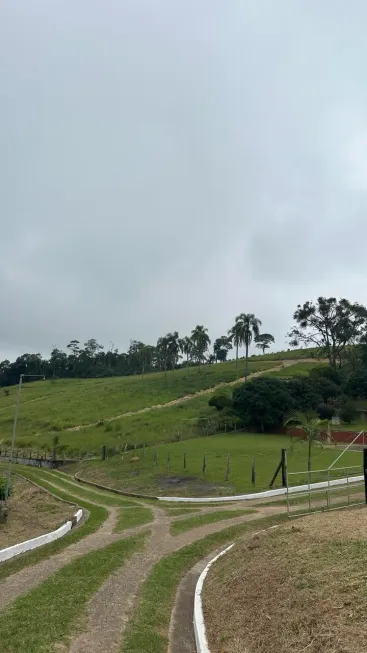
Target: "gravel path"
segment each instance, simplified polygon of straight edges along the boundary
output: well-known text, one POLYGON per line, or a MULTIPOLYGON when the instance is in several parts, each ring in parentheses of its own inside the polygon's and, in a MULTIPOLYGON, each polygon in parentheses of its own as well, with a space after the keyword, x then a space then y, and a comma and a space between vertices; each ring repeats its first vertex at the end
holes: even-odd
MULTIPOLYGON (((150 533, 143 551, 136 553, 119 569, 109 576, 89 602, 87 615, 83 626, 84 630, 73 637, 68 646, 60 642, 56 646, 57 650, 73 653, 119 653, 125 628, 142 584, 146 579, 154 565, 163 557, 197 540, 235 524, 258 519, 262 517, 283 512, 284 508, 280 506, 256 506, 258 512, 200 526, 176 536, 172 536, 169 531, 171 523, 178 518, 168 516, 162 508, 150 504, 155 522, 113 534, 119 508, 107 507, 109 516, 97 531, 72 544, 53 556, 10 576, 0 583, 0 611, 13 601, 39 585, 55 572, 79 557, 88 553, 105 547, 117 540, 133 536, 139 533, 150 533)), ((184 625, 187 621, 190 610, 185 597, 190 595, 197 569, 181 588, 174 611, 172 625, 172 642, 184 642, 184 625), (182 622, 177 619, 181 612, 182 603, 182 622)), ((189 638, 186 648, 172 649, 172 653, 191 653, 189 638)), ((201 513, 211 512, 213 507, 201 508, 201 513)), ((103 505, 103 495, 96 505, 103 505)), ((139 505, 148 505, 140 500, 139 505)), ((74 486, 77 497, 78 486, 74 486)), ((52 481, 49 488, 52 492, 52 481)), ((223 506, 227 511, 229 506, 223 506)))
POLYGON ((265 508, 256 513, 202 526, 191 530, 178 536, 170 536, 169 529, 171 521, 160 508, 153 508, 155 520, 151 528, 151 535, 143 552, 137 553, 120 569, 108 578, 89 603, 87 624, 85 630, 74 638, 69 648, 69 653, 119 653, 124 631, 141 586, 146 579, 153 566, 164 556, 208 535, 219 531, 229 526, 280 512, 279 508, 265 508))

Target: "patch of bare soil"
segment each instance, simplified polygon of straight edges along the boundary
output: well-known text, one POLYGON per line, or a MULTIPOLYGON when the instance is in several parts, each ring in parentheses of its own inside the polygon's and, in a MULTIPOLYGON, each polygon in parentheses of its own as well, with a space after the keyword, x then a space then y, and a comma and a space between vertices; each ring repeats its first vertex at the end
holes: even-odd
POLYGON ((54 530, 71 517, 75 511, 72 506, 58 500, 53 497, 22 478, 13 476, 12 482, 13 488, 13 492, 9 500, 9 514, 7 523, 0 525, 0 549, 4 548, 48 532, 54 530))
POLYGON ((232 486, 220 486, 213 483, 208 483, 199 477, 179 476, 173 476, 157 475, 157 482, 160 490, 165 490, 169 489, 173 495, 178 488, 179 490, 188 489, 191 494, 195 496, 208 496, 208 493, 213 492, 217 492, 224 489, 229 493, 233 490, 232 486))
POLYGON ((362 508, 357 510, 335 512, 308 516, 240 542, 211 568, 204 586, 203 606, 210 649, 213 653, 360 653, 366 650, 367 630, 366 612, 367 604, 367 510, 362 508))

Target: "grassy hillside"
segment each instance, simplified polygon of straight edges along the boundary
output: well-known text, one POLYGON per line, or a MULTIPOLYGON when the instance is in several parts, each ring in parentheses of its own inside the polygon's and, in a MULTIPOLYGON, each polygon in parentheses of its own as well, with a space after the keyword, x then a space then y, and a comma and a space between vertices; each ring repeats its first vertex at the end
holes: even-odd
MULTIPOLYGON (((282 447, 290 449, 292 442, 290 436, 243 433, 231 434, 224 435, 214 435, 147 449, 144 456, 141 450, 116 456, 105 461, 93 461, 82 464, 81 477, 125 490, 162 495, 211 496, 245 492, 253 490, 257 491, 268 487, 273 474, 280 459, 282 447), (251 483, 251 464, 255 456, 256 480, 254 489, 251 483), (227 458, 230 453, 229 466, 229 480, 225 481, 227 458), (204 475, 203 468, 204 452, 206 456, 206 469, 204 475), (186 451, 186 470, 184 466, 184 455, 186 451), (154 453, 156 453, 156 465, 154 461, 154 453)), ((307 463, 307 444, 300 441, 288 454, 288 472, 305 472, 307 463)), ((313 450, 313 470, 326 468, 340 455, 340 450, 322 448, 315 446, 313 450)), ((362 465, 362 454, 358 452, 346 452, 340 462, 340 466, 362 465)), ((292 484, 305 483, 307 479, 303 473, 293 478, 292 484)), ((312 481, 322 480, 314 475, 312 481)))
POLYGON ((251 356, 250 361, 258 360, 299 360, 313 358, 317 359, 320 355, 320 350, 317 348, 303 348, 301 349, 290 349, 284 350, 277 352, 271 352, 264 355, 255 355, 251 356))
MULTIPOLYGON (((59 432, 72 427, 91 424, 132 411, 166 403, 209 388, 221 383, 227 383, 236 380, 237 376, 235 363, 230 362, 209 366, 203 366, 201 370, 197 367, 167 373, 167 377, 162 373, 149 374, 142 378, 138 376, 120 377, 97 379, 42 381, 24 384, 17 431, 20 444, 25 436, 32 439, 34 446, 37 439, 51 432, 59 432)), ((0 396, 0 441, 5 442, 10 441, 17 387, 11 387, 3 390, 0 396)), ((260 371, 275 367, 271 361, 249 362, 249 373, 260 371)))
MULTIPOLYGON (((76 430, 63 430, 58 432, 60 443, 69 454, 76 455, 87 452, 100 454, 102 444, 111 448, 115 447, 122 449, 127 443, 130 447, 136 445, 152 445, 171 442, 180 438, 185 439, 201 436, 208 416, 216 414, 216 410, 208 408, 208 394, 203 394, 191 399, 157 410, 144 412, 122 417, 111 422, 107 422, 76 430), (198 423, 200 417, 204 418, 198 423)), ((17 440, 18 446, 38 449, 44 447, 51 449, 52 435, 47 425, 35 431, 32 420, 28 419, 22 424, 22 429, 18 429, 17 440)), ((231 394, 234 386, 223 386, 222 392, 231 394)), ((280 374, 289 375, 294 366, 283 369, 280 374)), ((39 410, 42 405, 41 399, 38 408, 38 424, 40 424, 42 412, 39 410)), ((84 410, 93 412, 94 407, 90 405, 88 400, 84 410)), ((310 366, 306 363, 296 365, 299 373, 302 369, 302 365, 310 366)), ((36 402, 26 405, 35 410, 36 402)), ((54 411, 58 408, 55 397, 54 411)), ((1 428, 1 412, 0 414, 0 430, 1 428)), ((142 389, 145 389, 143 380, 142 389)))
MULTIPOLYGON (((44 381, 24 384, 17 428, 17 446, 35 449, 52 448, 53 434, 58 433, 61 445, 67 453, 75 455, 80 452, 100 453, 102 445, 121 448, 126 445, 151 444, 169 442, 179 438, 197 437, 203 431, 192 426, 195 418, 209 414, 207 393, 155 411, 135 412, 153 406, 165 404, 223 383, 234 382, 237 376, 235 362, 220 364, 180 370, 168 373, 166 379, 163 373, 150 374, 143 377, 122 377, 102 379, 44 381), (129 411, 136 414, 126 416, 129 411), (118 417, 113 422, 107 420, 118 417)), ((8 396, 4 393, 0 397, 0 446, 8 445, 10 441, 16 395, 16 387, 11 387, 8 396)), ((275 373, 280 376, 306 373, 318 363, 301 362, 275 373)), ((268 360, 248 363, 250 373, 273 369, 276 363, 268 360)), ((231 393, 234 386, 224 386, 223 391, 231 393)))

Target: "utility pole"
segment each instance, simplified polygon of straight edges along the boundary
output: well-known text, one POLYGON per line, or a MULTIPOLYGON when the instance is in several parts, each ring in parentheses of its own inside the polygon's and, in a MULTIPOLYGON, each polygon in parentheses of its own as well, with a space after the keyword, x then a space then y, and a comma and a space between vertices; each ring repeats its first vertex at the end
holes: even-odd
POLYGON ((45 379, 45 375, 25 374, 21 374, 20 376, 18 388, 17 398, 15 406, 14 420, 13 423, 12 436, 10 457, 8 469, 7 479, 5 491, 5 499, 4 503, 7 505, 10 487, 11 473, 11 469, 13 461, 13 455, 17 424, 21 394, 23 379, 26 377, 39 377, 45 379))

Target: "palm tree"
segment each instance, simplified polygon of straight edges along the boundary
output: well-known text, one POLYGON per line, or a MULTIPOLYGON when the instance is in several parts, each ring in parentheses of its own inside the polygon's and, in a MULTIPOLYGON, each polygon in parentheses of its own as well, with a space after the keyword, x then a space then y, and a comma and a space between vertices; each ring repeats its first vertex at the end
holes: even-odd
POLYGON ((242 343, 241 338, 241 331, 240 324, 236 321, 235 325, 228 331, 229 338, 230 338, 233 344, 236 349, 236 369, 237 379, 238 377, 238 350, 242 343))
POLYGON ((201 364, 205 359, 205 353, 211 343, 208 333, 208 329, 201 325, 197 325, 193 330, 191 334, 191 340, 193 344, 193 350, 192 352, 199 363, 199 370, 201 364))
POLYGON ((177 331, 166 334, 167 346, 167 351, 169 359, 173 372, 178 362, 180 348, 179 341, 179 335, 177 331))
POLYGON ((284 426, 294 425, 295 426, 300 426, 304 432, 308 445, 308 459, 307 463, 308 483, 310 485, 311 467, 312 446, 316 441, 321 442, 321 433, 325 432, 325 428, 328 424, 328 420, 322 420, 316 417, 311 417, 303 413, 297 412, 284 421, 284 426))
POLYGON ((240 345, 245 345, 245 380, 247 380, 248 374, 248 351, 252 341, 253 337, 257 337, 259 334, 259 328, 262 324, 260 319, 256 318, 255 314, 248 314, 242 313, 236 317, 236 321, 234 327, 233 327, 239 335, 239 339, 240 345))
POLYGON ((187 365, 189 361, 189 357, 192 351, 193 347, 193 343, 191 339, 187 336, 185 336, 185 337, 179 340, 179 344, 180 350, 182 354, 186 355, 186 359, 187 365))

